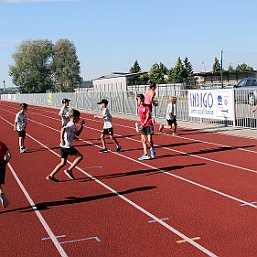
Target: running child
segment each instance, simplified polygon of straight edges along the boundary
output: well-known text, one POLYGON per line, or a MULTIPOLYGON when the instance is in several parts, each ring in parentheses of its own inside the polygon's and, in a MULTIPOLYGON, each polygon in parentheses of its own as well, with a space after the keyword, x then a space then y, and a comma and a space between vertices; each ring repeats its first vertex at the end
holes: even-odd
POLYGON ((68 108, 70 100, 66 98, 65 97, 62 101, 63 106, 61 108, 59 114, 62 118, 62 127, 67 125, 68 121, 69 123, 69 119, 66 115, 69 111, 69 106, 68 108))
POLYGON ((76 148, 72 146, 72 142, 74 138, 75 135, 79 135, 82 131, 84 126, 84 121, 83 119, 80 123, 80 127, 78 130, 76 127, 76 123, 78 123, 80 119, 80 113, 78 110, 72 109, 68 112, 67 116, 69 117, 69 121, 66 126, 62 127, 60 134, 60 141, 61 139, 60 148, 60 156, 61 160, 60 162, 54 169, 46 178, 47 179, 54 182, 58 182, 59 180, 55 178, 56 173, 63 167, 66 165, 67 161, 69 155, 74 155, 76 158, 67 170, 64 170, 64 172, 69 178, 74 179, 76 179, 75 178, 72 171, 74 167, 78 165, 79 163, 83 158, 83 156, 76 148))
POLYGON ((156 153, 154 149, 153 137, 154 133, 154 128, 151 116, 151 112, 149 106, 147 106, 144 102, 145 98, 143 94, 138 94, 136 98, 138 106, 138 111, 140 119, 140 123, 139 130, 141 130, 141 139, 143 147, 143 151, 144 151, 143 155, 138 158, 138 160, 146 160, 150 159, 150 156, 148 155, 147 148, 147 139, 150 146, 150 148, 151 158, 157 158, 156 153))
POLYGON ((18 132, 19 141, 20 153, 23 153, 27 151, 29 149, 25 147, 25 144, 26 131, 27 121, 27 116, 28 104, 24 103, 21 103, 20 106, 20 110, 16 115, 14 125, 14 130, 18 132))
POLYGON ((102 149, 98 152, 103 153, 109 152, 106 146, 105 137, 107 135, 109 135, 111 140, 115 143, 116 147, 116 152, 120 152, 121 151, 121 147, 118 142, 114 136, 113 128, 112 123, 112 117, 107 107, 108 103, 108 100, 104 99, 102 99, 101 102, 99 102, 97 103, 102 111, 102 115, 95 115, 94 118, 98 118, 103 119, 104 124, 103 125, 103 130, 102 130, 100 138, 102 143, 102 149))
POLYGON ((172 131, 173 124, 174 124, 173 135, 176 135, 177 127, 177 122, 175 112, 176 99, 177 101, 176 97, 172 96, 170 98, 170 102, 167 107, 166 114, 166 118, 168 125, 166 125, 160 124, 159 131, 160 133, 165 128, 170 129, 172 131))
POLYGON ((4 208, 8 207, 9 203, 9 202, 3 190, 3 186, 5 183, 6 166, 9 161, 11 157, 11 154, 6 145, 2 142, 0 142, 0 199, 1 203, 4 208))

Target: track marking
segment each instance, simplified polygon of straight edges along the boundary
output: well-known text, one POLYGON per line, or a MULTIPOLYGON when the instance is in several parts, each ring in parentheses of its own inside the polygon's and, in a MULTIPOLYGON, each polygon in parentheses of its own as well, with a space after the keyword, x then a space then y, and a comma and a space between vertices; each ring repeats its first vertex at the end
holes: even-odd
POLYGON ((251 205, 256 204, 257 204, 257 202, 250 202, 248 203, 240 204, 240 206, 248 206, 249 204, 253 204, 251 205))
MULTIPOLYGON (((186 241, 184 240, 179 240, 175 242, 179 243, 178 244, 182 243, 186 243, 186 241)), ((191 238, 191 240, 195 240, 194 241, 202 239, 199 237, 193 237, 195 238, 191 238)))
MULTIPOLYGON (((165 220, 169 220, 169 218, 160 218, 160 220, 165 221, 165 220)), ((156 220, 149 220, 148 223, 152 223, 156 222, 156 220)))
POLYGON ((60 244, 56 237, 47 223, 40 212, 37 208, 36 205, 32 199, 22 183, 18 177, 16 173, 10 164, 9 162, 8 165, 8 166, 12 173, 17 183, 20 187, 21 189, 28 201, 38 218, 45 230, 49 236, 51 240, 54 244, 56 248, 62 257, 68 257, 68 256, 60 244))
MULTIPOLYGON (((43 241, 48 240, 52 238, 49 237, 45 237, 40 239, 43 241)), ((55 238, 58 238, 56 239, 61 238, 65 237, 65 235, 61 235, 59 236, 55 236, 55 238)))
POLYGON ((95 239, 97 243, 98 242, 100 242, 102 241, 98 238, 100 237, 95 236, 95 237, 84 238, 73 240, 65 241, 61 241, 59 242, 60 244, 73 243, 84 241, 95 239))
MULTIPOLYGON (((140 211, 153 220, 155 220, 161 225, 167 229, 180 237, 185 240, 196 248, 204 253, 209 256, 213 257, 217 257, 217 255, 216 255, 196 242, 185 235, 161 220, 153 214, 149 212, 145 209, 126 197, 115 190, 106 184, 102 182, 90 174, 80 168, 80 167, 76 166, 76 169, 80 171, 91 179, 95 181, 97 183, 101 185, 108 190, 115 194, 120 198, 132 206, 136 209, 140 211)), ((59 158, 59 155, 48 147, 33 137, 29 134, 27 134, 27 136, 48 150, 59 158)), ((55 243, 56 242, 61 247, 60 243, 56 238, 55 239, 53 234, 49 235, 55 243)), ((10 125, 12 126, 14 125, 1 116, 0 117, 2 119, 10 125)), ((55 131, 57 129, 51 128, 55 131)), ((66 162, 70 163, 72 162, 68 161, 66 162)), ((61 255, 64 256, 68 256, 66 255, 61 255)))

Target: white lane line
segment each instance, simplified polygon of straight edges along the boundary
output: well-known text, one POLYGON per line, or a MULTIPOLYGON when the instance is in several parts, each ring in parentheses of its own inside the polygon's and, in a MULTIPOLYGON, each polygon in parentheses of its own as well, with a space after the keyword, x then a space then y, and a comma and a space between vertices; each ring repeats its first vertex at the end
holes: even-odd
MULTIPOLYGON (((80 167, 76 166, 76 170, 77 169, 94 181, 113 193, 126 202, 149 217, 153 220, 155 220, 164 227, 192 245, 207 255, 213 257, 217 257, 217 255, 216 255, 196 242, 185 235, 161 220, 157 217, 126 197, 119 193, 115 190, 106 184, 102 182, 90 174, 81 169, 80 167)), ((26 135, 42 146, 47 149, 59 158, 59 155, 52 150, 48 147, 30 135, 28 134, 26 135)), ((60 245, 60 243, 56 239, 52 233, 52 235, 48 235, 53 237, 52 240, 53 240, 60 245)), ((9 121, 0 116, 0 118, 4 120, 9 124, 13 126, 9 121)))
POLYGON ((47 223, 43 217, 40 212, 37 208, 36 205, 32 199, 22 183, 18 177, 16 173, 10 164, 9 162, 8 165, 8 166, 12 173, 17 183, 20 187, 21 189, 28 201, 38 218, 42 225, 54 244, 56 248, 62 257, 68 257, 68 256, 58 241, 56 237, 47 223))

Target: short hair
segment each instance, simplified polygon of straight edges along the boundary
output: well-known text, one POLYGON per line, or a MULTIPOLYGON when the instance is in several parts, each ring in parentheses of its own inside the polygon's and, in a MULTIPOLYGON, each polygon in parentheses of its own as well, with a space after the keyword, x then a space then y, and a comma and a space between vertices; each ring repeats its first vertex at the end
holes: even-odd
POLYGON ((24 103, 20 103, 20 109, 24 109, 28 107, 28 104, 24 103))
POLYGON ((76 118, 80 117, 80 112, 79 111, 75 109, 71 109, 68 113, 67 117, 68 116, 69 118, 73 118, 71 117, 76 118))
POLYGON ((137 94, 136 99, 138 99, 138 98, 142 101, 144 101, 145 97, 143 94, 137 94))

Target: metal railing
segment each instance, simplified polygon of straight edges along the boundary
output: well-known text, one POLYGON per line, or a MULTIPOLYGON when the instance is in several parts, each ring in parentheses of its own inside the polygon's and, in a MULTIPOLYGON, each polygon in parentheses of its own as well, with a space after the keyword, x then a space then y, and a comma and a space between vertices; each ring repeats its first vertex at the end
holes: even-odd
MULTIPOLYGON (((1 95, 1 100, 20 102, 27 102, 25 103, 46 106, 52 106, 59 107, 63 104, 61 102, 63 98, 71 99, 70 106, 81 110, 90 111, 100 111, 97 102, 104 98, 108 99, 109 103, 108 107, 112 113, 122 114, 137 115, 136 96, 139 93, 144 93, 145 88, 141 87, 136 89, 124 92, 97 92, 91 91, 68 93, 53 93, 31 94, 5 94, 1 95)), ((170 96, 177 96, 176 112, 178 120, 201 123, 216 124, 223 124, 227 126, 231 126, 233 125, 239 127, 252 128, 257 129, 257 111, 253 113, 254 104, 256 101, 257 91, 242 89, 230 89, 234 90, 235 100, 235 117, 234 121, 206 119, 202 118, 189 117, 188 95, 188 91, 183 89, 180 90, 175 87, 168 85, 157 89, 156 100, 158 100, 159 105, 153 110, 153 117, 165 118, 166 114, 166 109, 170 96)))

